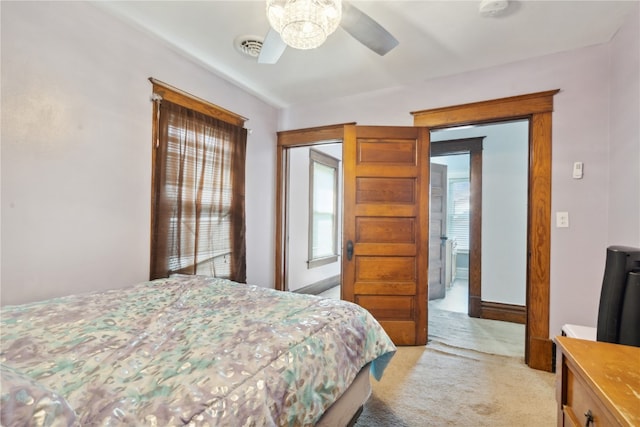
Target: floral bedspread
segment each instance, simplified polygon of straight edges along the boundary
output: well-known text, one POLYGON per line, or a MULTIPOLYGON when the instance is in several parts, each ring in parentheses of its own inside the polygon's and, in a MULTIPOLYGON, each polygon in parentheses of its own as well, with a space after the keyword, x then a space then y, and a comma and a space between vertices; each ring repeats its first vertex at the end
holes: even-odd
POLYGON ((380 326, 367 311, 352 303, 261 288, 220 279, 191 276, 178 276, 142 283, 130 288, 97 293, 77 295, 17 306, 2 307, 0 315, 2 380, 0 421, 2 425, 161 426, 185 425, 224 426, 294 426, 313 425, 327 408, 342 394, 362 367, 371 361, 373 375, 379 378, 396 348, 380 326))

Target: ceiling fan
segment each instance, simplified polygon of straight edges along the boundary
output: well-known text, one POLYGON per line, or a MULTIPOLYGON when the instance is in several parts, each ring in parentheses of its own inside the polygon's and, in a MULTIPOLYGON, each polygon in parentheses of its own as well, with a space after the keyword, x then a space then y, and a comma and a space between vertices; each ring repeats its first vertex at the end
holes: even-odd
MULTIPOLYGON (((338 25, 361 43, 373 51, 382 56, 390 51, 399 44, 398 40, 385 29, 377 22, 359 9, 345 1, 341 1, 341 17, 338 25)), ((287 46, 280 33, 274 27, 270 17, 272 25, 265 38, 258 59, 258 63, 269 64, 275 64, 280 58, 287 46)), ((281 3, 276 6, 282 8, 281 4, 288 2, 280 0, 268 2, 268 3, 268 7, 271 3, 281 3)), ((306 0, 307 3, 322 2, 317 0, 306 0)), ((305 3, 305 1, 296 0, 301 3, 305 3)))

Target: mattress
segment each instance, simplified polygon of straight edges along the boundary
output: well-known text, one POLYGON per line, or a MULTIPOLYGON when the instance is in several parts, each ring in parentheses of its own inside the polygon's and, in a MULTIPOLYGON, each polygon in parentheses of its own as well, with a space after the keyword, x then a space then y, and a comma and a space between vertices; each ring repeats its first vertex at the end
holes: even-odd
POLYGON ((315 425, 317 427, 340 427, 349 426, 354 423, 371 394, 370 371, 368 364, 358 374, 344 394, 326 410, 320 419, 315 425))
POLYGON ((194 276, 176 276, 139 284, 130 288, 71 296, 24 305, 3 307, 1 317, 2 425, 11 425, 16 420, 38 420, 50 425, 151 425, 297 426, 315 425, 330 406, 344 394, 361 370, 368 364, 374 377, 379 379, 396 348, 375 319, 364 309, 348 302, 278 291, 213 278, 194 276))

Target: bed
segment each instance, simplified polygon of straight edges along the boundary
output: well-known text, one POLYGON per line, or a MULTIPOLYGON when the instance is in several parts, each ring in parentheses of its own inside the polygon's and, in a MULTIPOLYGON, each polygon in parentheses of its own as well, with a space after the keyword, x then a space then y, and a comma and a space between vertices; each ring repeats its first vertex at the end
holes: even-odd
POLYGON ((395 351, 394 345, 374 318, 365 309, 347 302, 267 289, 220 279, 196 276, 176 276, 142 283, 125 289, 70 296, 39 302, 2 308, 0 365, 2 378, 0 418, 3 426, 37 425, 260 426, 346 425, 369 395, 369 376, 379 379, 395 351))

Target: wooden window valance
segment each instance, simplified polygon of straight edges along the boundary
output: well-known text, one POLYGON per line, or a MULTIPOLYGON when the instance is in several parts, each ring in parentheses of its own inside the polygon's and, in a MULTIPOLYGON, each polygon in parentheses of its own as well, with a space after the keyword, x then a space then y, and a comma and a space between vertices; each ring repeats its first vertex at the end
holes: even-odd
POLYGON ((153 85, 153 94, 158 97, 206 115, 236 126, 243 126, 248 119, 202 99, 153 78, 148 79, 153 85))

